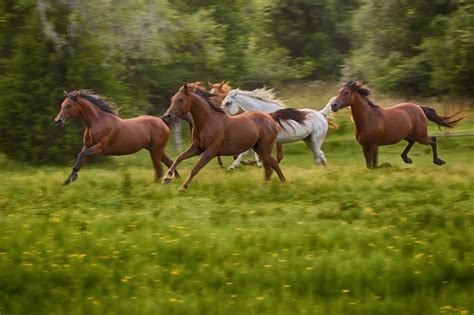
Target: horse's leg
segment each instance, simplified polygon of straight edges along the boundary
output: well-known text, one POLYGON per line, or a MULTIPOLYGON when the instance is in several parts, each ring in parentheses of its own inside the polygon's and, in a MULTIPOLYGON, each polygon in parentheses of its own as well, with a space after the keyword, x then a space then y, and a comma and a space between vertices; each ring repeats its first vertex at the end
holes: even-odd
POLYGON ((260 160, 258 153, 256 151, 252 150, 254 155, 254 159, 257 167, 260 167, 258 168, 262 167, 262 162, 260 160))
POLYGON ((286 179, 281 169, 277 160, 270 155, 270 164, 272 168, 277 174, 281 182, 286 182, 286 179))
POLYGON ((64 182, 65 183, 62 184, 67 185, 74 181, 78 179, 78 173, 87 160, 88 160, 89 156, 96 155, 98 155, 102 153, 102 147, 100 143, 88 148, 84 147, 78 155, 75 163, 73 166, 71 174, 68 177, 64 182))
POLYGON ((321 148, 324 138, 321 139, 316 136, 318 135, 313 134, 313 135, 308 137, 304 139, 304 141, 311 150, 312 150, 315 161, 315 165, 320 163, 324 165, 325 166, 327 166, 327 161, 325 157, 325 155, 321 148))
POLYGON ((182 185, 179 190, 181 191, 185 191, 188 187, 190 183, 193 178, 210 160, 216 156, 215 154, 208 150, 206 150, 201 157, 201 159, 196 163, 188 177, 182 185))
POLYGON ((190 158, 196 155, 198 155, 202 153, 201 149, 191 144, 191 146, 189 147, 182 153, 178 156, 172 165, 169 169, 167 174, 163 180, 163 184, 167 184, 171 182, 172 178, 172 176, 176 170, 177 165, 182 162, 182 161, 190 158))
POLYGON ((415 134, 414 139, 418 142, 422 144, 429 145, 431 145, 433 154, 433 163, 437 165, 441 165, 445 164, 445 161, 444 161, 438 157, 437 148, 437 138, 433 136, 433 137, 428 136, 426 126, 422 127, 420 126, 417 133, 415 134))
MULTIPOLYGON (((163 154, 162 160, 168 168, 172 168, 171 167, 173 163, 173 160, 168 157, 164 151, 163 154)), ((176 178, 180 178, 180 176, 177 170, 175 170, 174 175, 176 178)))
POLYGON ((442 165, 446 162, 438 157, 437 148, 437 139, 434 135, 433 137, 431 137, 432 142, 431 144, 433 155, 433 163, 437 165, 442 165))
POLYGON ((278 165, 281 162, 284 156, 283 152, 283 148, 281 143, 277 143, 276 146, 277 151, 276 158, 278 165))
POLYGON ((163 176, 163 172, 161 164, 161 162, 164 152, 164 148, 157 146, 152 146, 148 148, 148 149, 155 171, 155 180, 157 183, 159 179, 163 176))
POLYGON ((409 164, 413 163, 412 162, 411 158, 409 158, 407 154, 411 149, 415 143, 415 141, 410 137, 409 136, 406 140, 408 141, 408 144, 404 150, 401 155, 402 160, 406 163, 409 164))
POLYGON ((227 169, 228 171, 232 171, 236 169, 241 163, 245 155, 248 151, 246 151, 242 153, 238 155, 238 156, 233 162, 227 169))
POLYGON ((222 161, 221 156, 217 156, 218 166, 219 164, 220 168, 224 168, 224 166, 222 161))
POLYGON ((367 168, 371 169, 375 169, 377 166, 377 146, 373 145, 364 145, 363 147, 363 151, 366 162, 366 164, 367 168))

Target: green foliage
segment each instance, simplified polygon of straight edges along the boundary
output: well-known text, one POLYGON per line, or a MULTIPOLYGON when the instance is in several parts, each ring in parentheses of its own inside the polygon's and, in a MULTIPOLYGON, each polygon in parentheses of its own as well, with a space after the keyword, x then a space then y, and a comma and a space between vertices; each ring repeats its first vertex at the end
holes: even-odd
POLYGON ((421 0, 415 1, 406 1, 396 0, 382 1, 368 0, 363 3, 354 16, 354 38, 353 43, 355 47, 345 65, 344 76, 361 78, 369 82, 378 89, 404 94, 425 96, 440 93, 449 93, 461 95, 472 95, 471 80, 466 80, 472 71, 472 59, 474 55, 472 42, 473 16, 472 6, 462 2, 421 0))
POLYGON ((122 116, 128 117, 146 113, 161 114, 169 104, 169 99, 183 82, 230 80, 235 88, 248 81, 256 81, 271 85, 296 79, 336 80, 343 74, 344 79, 362 79, 378 90, 420 96, 440 95, 473 96, 474 20, 473 5, 466 1, 392 0, 383 1, 367 0, 230 0, 222 1, 170 0, 105 1, 87 0, 79 1, 41 0, 5 0, 0 3, 0 137, 0 150, 11 158, 32 163, 59 163, 70 161, 81 146, 81 123, 69 125, 65 132, 59 132, 52 123, 62 98, 62 90, 91 89, 111 99, 121 107, 122 116))

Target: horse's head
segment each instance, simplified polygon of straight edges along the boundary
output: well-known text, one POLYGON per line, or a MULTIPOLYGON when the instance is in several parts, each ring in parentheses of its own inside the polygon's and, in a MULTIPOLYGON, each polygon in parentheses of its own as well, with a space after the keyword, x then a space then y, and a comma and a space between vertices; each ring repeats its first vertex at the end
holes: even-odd
POLYGON ((192 98, 193 94, 198 95, 202 97, 207 98, 215 96, 215 95, 200 88, 195 86, 194 84, 183 84, 175 95, 171 98, 171 104, 167 111, 163 114, 162 119, 167 123, 171 124, 178 118, 182 118, 186 120, 187 116, 186 114, 190 112, 193 102, 192 98))
POLYGON ((230 85, 229 86, 230 81, 223 81, 220 83, 214 83, 208 82, 208 83, 210 90, 211 93, 219 95, 227 95, 231 89, 232 89, 230 85))
POLYGON ((79 104, 78 106, 78 101, 79 93, 69 93, 64 91, 65 98, 61 105, 60 111, 57 115, 54 121, 59 126, 63 127, 66 122, 77 117, 80 113, 79 104))
POLYGON ((231 90, 227 95, 222 102, 221 106, 224 111, 229 115, 235 115, 239 113, 240 109, 237 98, 237 90, 231 90))
POLYGON ((358 94, 358 89, 361 85, 361 83, 357 81, 351 81, 344 82, 344 85, 339 89, 338 94, 334 99, 331 104, 331 108, 334 113, 341 109, 350 106, 354 103, 357 92, 358 94))

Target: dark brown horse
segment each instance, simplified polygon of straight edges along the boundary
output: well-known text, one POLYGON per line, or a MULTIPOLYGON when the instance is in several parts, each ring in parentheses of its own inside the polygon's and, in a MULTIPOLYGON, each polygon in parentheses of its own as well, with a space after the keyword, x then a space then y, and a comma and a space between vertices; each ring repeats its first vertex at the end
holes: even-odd
MULTIPOLYGON (((461 111, 449 117, 439 116, 433 108, 418 105, 411 103, 402 103, 386 108, 379 107, 369 100, 370 90, 358 81, 347 81, 339 91, 339 93, 331 105, 334 112, 349 106, 351 109, 356 128, 356 140, 362 145, 367 167, 372 169, 377 167, 378 146, 394 144, 404 140, 409 143, 402 153, 401 156, 405 163, 412 163, 412 160, 408 157, 408 153, 416 141, 426 145, 431 145, 433 153, 433 163, 439 165, 445 164, 445 162, 439 158, 437 152, 436 137, 429 137, 427 131, 427 120, 429 119, 439 125, 451 128, 464 117, 461 111)), ((380 167, 391 166, 387 162, 380 167)))
POLYGON ((250 112, 235 116, 227 116, 223 110, 210 104, 204 97, 210 97, 214 95, 204 91, 190 87, 185 83, 173 97, 171 105, 163 117, 167 122, 190 112, 193 118, 192 144, 181 154, 177 158, 171 167, 163 182, 169 183, 176 166, 182 161, 194 156, 202 154, 201 158, 194 167, 189 176, 179 190, 186 190, 194 176, 213 158, 218 155, 236 155, 252 148, 259 154, 263 161, 265 172, 265 180, 269 179, 274 169, 283 183, 285 178, 276 161, 271 155, 272 147, 275 142, 282 120, 292 119, 299 122, 304 120, 305 114, 295 110, 287 109, 268 114, 257 112, 250 112))
MULTIPOLYGON (((173 162, 164 152, 169 136, 169 129, 163 120, 157 117, 145 115, 130 119, 121 119, 115 106, 101 97, 85 90, 80 90, 69 93, 64 92, 66 97, 61 105, 61 109, 55 119, 55 123, 62 126, 68 121, 77 117, 81 117, 86 126, 83 138, 84 147, 78 155, 70 175, 64 182, 65 186, 78 179, 78 173, 82 166, 91 156, 104 155, 126 155, 134 153, 144 148, 150 152, 157 180, 162 176, 161 160, 170 168, 173 162)), ((174 172, 175 176, 179 176, 178 172, 174 172)))

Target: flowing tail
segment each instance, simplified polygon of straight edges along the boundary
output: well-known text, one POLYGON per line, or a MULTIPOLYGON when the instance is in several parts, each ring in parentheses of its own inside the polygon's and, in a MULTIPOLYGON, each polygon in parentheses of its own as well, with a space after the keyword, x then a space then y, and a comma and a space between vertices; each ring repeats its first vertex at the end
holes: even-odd
POLYGON ((291 108, 286 108, 268 114, 270 114, 270 115, 278 124, 283 130, 288 131, 282 123, 282 121, 293 120, 300 124, 302 124, 306 118, 306 117, 309 113, 307 112, 291 108))
POLYGON ((336 97, 332 97, 323 109, 322 108, 319 112, 325 116, 328 122, 329 126, 329 128, 334 129, 340 128, 339 127, 339 125, 334 122, 333 113, 331 107, 331 105, 333 101, 336 97))
POLYGON ((466 114, 462 111, 460 111, 450 116, 440 116, 436 113, 435 109, 429 107, 423 106, 421 106, 421 107, 425 114, 428 119, 434 122, 439 126, 445 126, 443 127, 453 128, 456 124, 458 122, 464 118, 466 114))

